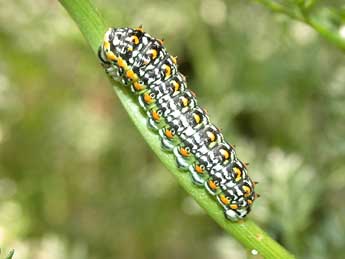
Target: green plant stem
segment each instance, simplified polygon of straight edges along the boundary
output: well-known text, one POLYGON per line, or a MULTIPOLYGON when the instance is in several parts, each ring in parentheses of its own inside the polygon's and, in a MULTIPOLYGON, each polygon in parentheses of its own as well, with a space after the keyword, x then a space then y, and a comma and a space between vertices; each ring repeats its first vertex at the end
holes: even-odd
MULTIPOLYGON (((15 252, 15 250, 14 249, 10 250, 10 251, 4 259, 12 259, 15 252)), ((0 256, 2 252, 2 251, 0 248, 0 256)))
POLYGON ((12 259, 14 255, 15 251, 16 250, 11 250, 8 254, 5 259, 12 259))
POLYGON ((260 3, 265 6, 272 11, 277 13, 281 13, 286 15, 294 19, 304 23, 310 26, 328 41, 332 43, 336 46, 342 50, 345 50, 345 38, 342 38, 339 32, 334 30, 322 23, 318 17, 309 16, 311 15, 300 8, 302 6, 296 6, 298 7, 297 11, 287 7, 279 3, 269 0, 254 0, 260 3))
MULTIPOLYGON (((180 184, 198 203, 223 229, 229 233, 241 243, 249 250, 256 250, 262 256, 267 259, 288 259, 295 258, 275 241, 271 238, 250 219, 236 223, 231 222, 225 219, 222 209, 217 204, 205 191, 203 188, 199 188, 193 185, 189 175, 177 169, 175 160, 172 154, 162 151, 160 142, 158 136, 147 128, 147 121, 136 102, 130 93, 121 86, 116 84, 112 81, 115 92, 128 113, 130 117, 148 144, 163 163, 177 179, 180 184)), ((96 10, 88 0, 60 0, 61 3, 75 21, 96 55, 98 47, 101 42, 106 29, 103 20, 96 10)))

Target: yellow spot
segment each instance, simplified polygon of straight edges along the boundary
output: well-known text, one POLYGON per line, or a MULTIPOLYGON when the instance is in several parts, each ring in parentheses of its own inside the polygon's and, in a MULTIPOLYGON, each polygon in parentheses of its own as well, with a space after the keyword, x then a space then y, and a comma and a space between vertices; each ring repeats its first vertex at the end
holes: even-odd
POLYGON ((153 110, 152 113, 151 112, 153 118, 156 122, 160 120, 160 116, 157 112, 153 110))
POLYGON ((231 203, 230 208, 234 210, 238 209, 238 205, 236 204, 232 204, 231 203))
POLYGON ((141 24, 140 26, 135 29, 142 32, 143 32, 143 26, 141 24))
MULTIPOLYGON (((104 41, 108 41, 107 33, 106 35, 105 33, 103 40, 104 41)), ((111 28, 107 29, 110 30, 111 30, 111 28)))
POLYGON ((147 53, 151 55, 153 60, 157 57, 158 54, 156 49, 150 49, 147 53))
POLYGON ((167 65, 166 64, 164 70, 165 68, 165 79, 169 78, 171 75, 171 67, 167 65))
POLYGON ((200 116, 198 114, 194 113, 193 116, 196 123, 199 124, 201 120, 200 116))
POLYGON ((177 64, 177 57, 171 56, 172 62, 175 64, 177 64))
POLYGON ((229 152, 228 151, 224 149, 220 149, 220 152, 222 156, 225 160, 228 160, 230 156, 229 152))
POLYGON ((249 199, 247 201, 249 205, 252 205, 253 201, 249 199))
POLYGON ((103 46, 105 49, 109 49, 110 47, 110 43, 108 41, 104 41, 103 46))
POLYGON ((126 73, 127 78, 132 79, 130 80, 134 81, 138 80, 138 78, 136 74, 133 70, 128 70, 126 73))
POLYGON ((245 192, 244 197, 248 197, 249 196, 251 192, 251 188, 245 185, 243 186, 242 187, 243 191, 245 192))
POLYGON ((180 150, 180 154, 181 152, 182 156, 187 157, 189 156, 189 153, 185 148, 181 147, 180 150))
POLYGON ((221 202, 225 205, 227 205, 231 202, 229 200, 225 195, 221 194, 220 197, 221 202))
POLYGON ((112 61, 116 61, 117 59, 117 58, 114 54, 113 52, 109 51, 107 52, 106 53, 107 59, 112 61))
POLYGON ((213 142, 217 139, 216 138, 215 134, 209 131, 207 131, 207 135, 210 141, 213 142))
POLYGON ((180 87, 180 84, 175 81, 172 81, 172 84, 174 88, 174 92, 175 92, 179 91, 180 87))
POLYGON ((133 35, 132 37, 132 41, 135 45, 139 44, 139 38, 137 36, 133 35))
POLYGON ((240 180, 242 176, 242 172, 239 168, 235 167, 234 166, 233 170, 235 174, 235 181, 239 181, 240 180))
POLYGON ((183 106, 185 107, 188 106, 189 102, 189 100, 187 98, 183 97, 182 97, 181 101, 183 106))
POLYGON ((197 165, 195 165, 195 169, 197 173, 202 174, 203 172, 203 170, 201 166, 197 165))

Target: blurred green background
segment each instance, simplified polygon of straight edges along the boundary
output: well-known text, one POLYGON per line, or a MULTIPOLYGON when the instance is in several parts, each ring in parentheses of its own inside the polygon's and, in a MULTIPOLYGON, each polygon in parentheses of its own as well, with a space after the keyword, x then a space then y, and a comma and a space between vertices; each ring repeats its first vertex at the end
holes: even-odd
MULTIPOLYGON (((24 259, 95 258, 190 258, 237 259, 252 258, 241 246, 214 223, 182 189, 149 149, 122 108, 98 62, 70 17, 56 1, 34 0, 18 0, 0 2, 0 247, 17 249, 15 258, 24 259)), ((94 2, 110 25, 133 27, 142 24, 151 35, 163 38, 170 53, 177 55, 180 69, 187 77, 190 87, 197 93, 200 104, 208 110, 213 122, 221 127, 227 139, 236 145, 240 159, 250 162, 250 175, 260 183, 257 188, 262 197, 256 202, 250 216, 275 239, 301 258, 344 258, 345 250, 345 111, 345 66, 344 53, 320 38, 313 30, 284 16, 273 14, 253 1, 196 0, 190 1, 98 1, 94 2)))

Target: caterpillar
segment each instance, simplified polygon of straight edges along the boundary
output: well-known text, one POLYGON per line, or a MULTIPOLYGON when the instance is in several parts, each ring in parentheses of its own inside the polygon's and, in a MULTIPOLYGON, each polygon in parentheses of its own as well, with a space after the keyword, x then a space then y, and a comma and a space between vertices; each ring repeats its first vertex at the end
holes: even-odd
POLYGON ((120 82, 137 96, 139 104, 147 115, 149 128, 155 131, 161 140, 162 148, 174 154, 179 169, 190 172, 192 181, 198 186, 203 186, 215 199, 223 209, 226 218, 233 221, 244 218, 250 211, 254 201, 258 196, 254 190, 255 184, 248 175, 246 165, 237 158, 234 146, 227 142, 218 128, 210 122, 206 111, 198 106, 195 94, 187 88, 186 78, 178 71, 176 57, 171 56, 163 45, 163 41, 155 38, 144 32, 141 26, 135 29, 129 28, 110 28, 105 34, 103 42, 99 48, 98 56, 106 72, 112 79, 120 82))

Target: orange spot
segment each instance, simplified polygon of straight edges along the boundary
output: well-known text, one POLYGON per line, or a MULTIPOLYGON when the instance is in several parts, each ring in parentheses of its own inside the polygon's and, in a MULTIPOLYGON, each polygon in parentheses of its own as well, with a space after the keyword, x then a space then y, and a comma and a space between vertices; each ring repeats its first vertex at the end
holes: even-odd
POLYGON ((238 205, 236 204, 232 204, 231 203, 230 208, 234 210, 238 209, 238 205))
POLYGON ((239 181, 241 179, 242 173, 242 172, 239 168, 235 167, 234 166, 233 170, 235 174, 235 181, 239 181))
POLYGON ((196 123, 199 124, 201 120, 200 116, 198 114, 194 113, 193 116, 196 123))
POLYGON ((227 205, 231 202, 229 200, 225 195, 221 194, 220 197, 221 202, 225 205, 227 205))
POLYGON ((220 152, 224 159, 227 160, 229 159, 230 155, 228 151, 224 149, 220 149, 220 152))
POLYGON ((208 183, 209 187, 213 190, 216 190, 217 189, 217 185, 216 184, 213 180, 209 180, 208 183))
POLYGON ((172 130, 166 129, 165 134, 169 139, 172 139, 174 136, 171 131, 172 130))
POLYGON ((109 60, 116 61, 117 58, 116 57, 113 52, 109 51, 110 52, 106 52, 107 59, 109 60))
POLYGON ((157 39, 160 44, 163 45, 164 43, 164 39, 157 39))
POLYGON ((141 83, 136 82, 135 81, 133 85, 135 89, 135 90, 139 91, 144 89, 143 85, 139 84, 141 83))
POLYGON ((159 121, 160 120, 160 116, 157 112, 153 110, 151 114, 152 114, 152 116, 155 121, 159 121))
POLYGON ((126 64, 124 60, 122 58, 118 58, 117 63, 120 68, 124 68, 126 64))
POLYGON ((143 95, 144 101, 148 104, 150 104, 153 100, 149 94, 148 93, 144 93, 144 97, 143 95))
POLYGON ((197 173, 202 174, 203 172, 203 170, 201 166, 197 165, 195 165, 195 169, 197 173))
POLYGON ((180 154, 181 152, 182 156, 187 157, 189 156, 189 153, 185 148, 181 147, 180 150, 180 154))
POLYGON ((126 76, 130 79, 134 81, 138 79, 137 75, 132 71, 134 70, 129 70, 126 72, 126 76))
POLYGON ((249 205, 252 205, 253 201, 249 199, 247 201, 249 205))

